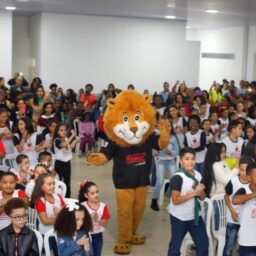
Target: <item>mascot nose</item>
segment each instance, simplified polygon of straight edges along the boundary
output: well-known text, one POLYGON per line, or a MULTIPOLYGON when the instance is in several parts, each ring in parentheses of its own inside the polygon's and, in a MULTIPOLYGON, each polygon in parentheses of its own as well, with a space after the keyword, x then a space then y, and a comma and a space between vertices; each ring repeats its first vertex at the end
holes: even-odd
POLYGON ((138 129, 137 127, 131 127, 130 130, 131 131, 135 134, 138 129))

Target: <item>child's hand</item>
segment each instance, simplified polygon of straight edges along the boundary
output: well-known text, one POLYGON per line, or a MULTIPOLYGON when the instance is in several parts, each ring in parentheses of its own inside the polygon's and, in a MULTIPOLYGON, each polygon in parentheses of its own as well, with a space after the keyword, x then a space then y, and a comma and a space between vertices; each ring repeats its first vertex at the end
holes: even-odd
POLYGON ((96 211, 95 212, 91 214, 91 216, 92 220, 96 222, 98 219, 98 215, 96 211))
POLYGON ((84 246, 84 250, 87 252, 91 251, 90 250, 90 246, 89 239, 87 238, 85 238, 84 246))
POLYGON ((231 212, 232 219, 236 222, 238 222, 238 216, 234 209, 233 209, 229 212, 231 212))
POLYGON ((80 238, 80 239, 76 241, 78 245, 84 246, 85 243, 87 238, 86 238, 85 234, 84 236, 80 238))
POLYGON ((201 183, 194 189, 197 191, 203 191, 205 189, 205 185, 201 183))
POLYGON ((54 216, 56 217, 60 211, 61 209, 54 206, 54 216))

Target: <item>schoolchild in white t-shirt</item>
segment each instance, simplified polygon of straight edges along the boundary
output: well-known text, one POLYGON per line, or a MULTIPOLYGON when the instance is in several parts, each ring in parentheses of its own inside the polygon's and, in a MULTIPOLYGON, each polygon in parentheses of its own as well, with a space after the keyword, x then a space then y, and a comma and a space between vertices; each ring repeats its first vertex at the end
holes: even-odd
POLYGON ((186 147, 180 150, 180 160, 181 168, 175 174, 171 180, 171 198, 168 207, 168 211, 170 215, 172 230, 171 239, 169 245, 168 256, 180 255, 180 249, 184 238, 189 231, 197 249, 197 256, 203 256, 208 255, 208 245, 209 243, 204 222, 201 217, 200 214, 199 200, 203 200, 205 198, 204 185, 200 183, 201 181, 201 174, 194 169, 196 161, 195 156, 196 154, 193 148, 186 147))

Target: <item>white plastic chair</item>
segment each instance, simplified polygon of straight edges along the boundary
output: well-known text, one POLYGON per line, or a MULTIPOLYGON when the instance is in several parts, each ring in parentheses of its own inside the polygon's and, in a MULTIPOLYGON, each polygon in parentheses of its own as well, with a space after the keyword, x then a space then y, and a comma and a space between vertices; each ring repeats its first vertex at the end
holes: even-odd
MULTIPOLYGON (((79 137, 79 124, 80 120, 79 119, 75 119, 73 122, 74 130, 76 137, 79 137)), ((77 143, 76 145, 75 152, 78 153, 79 151, 79 144, 81 143, 77 143)))
POLYGON ((44 236, 44 242, 45 254, 46 256, 50 256, 51 254, 50 246, 49 243, 49 239, 50 237, 54 237, 57 241, 57 236, 53 229, 51 230, 49 230, 44 236))
POLYGON ((224 199, 224 194, 217 194, 213 196, 212 196, 210 200, 211 200, 213 208, 212 219, 212 229, 213 239, 217 239, 217 243, 218 244, 214 243, 213 248, 216 253, 216 248, 217 250, 217 256, 222 256, 225 244, 226 224, 227 224, 226 215, 226 205, 224 199), (219 220, 218 226, 216 226, 216 220, 215 215, 217 215, 219 220))
POLYGON ((43 238, 40 232, 34 229, 32 229, 34 232, 37 238, 39 252, 39 256, 43 255, 42 254, 43 244, 43 238))
POLYGON ((17 154, 9 154, 3 159, 2 160, 2 165, 10 167, 15 169, 16 171, 18 168, 16 161, 17 154))
POLYGON ((32 229, 36 230, 37 228, 37 221, 38 215, 36 210, 30 207, 28 207, 28 219, 27 226, 32 229))
POLYGON ((55 180, 55 186, 56 186, 60 189, 61 193, 61 197, 62 195, 63 199, 66 195, 67 187, 65 183, 59 180, 55 180))
MULTIPOLYGON (((209 241, 208 256, 215 256, 213 252, 213 241, 211 231, 211 218, 213 209, 211 200, 209 198, 205 198, 202 202, 201 200, 201 215, 205 223, 207 233, 209 241)), ((182 244, 181 251, 181 255, 184 256, 186 255, 186 252, 189 245, 193 245, 194 243, 190 235, 191 234, 187 234, 184 239, 182 244)))

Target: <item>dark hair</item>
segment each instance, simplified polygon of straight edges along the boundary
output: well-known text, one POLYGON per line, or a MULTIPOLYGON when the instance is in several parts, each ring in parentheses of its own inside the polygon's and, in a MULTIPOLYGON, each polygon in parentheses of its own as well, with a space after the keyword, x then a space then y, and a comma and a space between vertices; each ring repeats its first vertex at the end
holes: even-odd
POLYGON ((4 212, 5 210, 6 215, 10 216, 10 214, 11 214, 13 210, 23 208, 26 210, 27 209, 27 205, 25 201, 23 199, 19 198, 12 198, 8 200, 4 207, 4 212))
POLYGON ((39 163, 43 157, 50 156, 52 157, 52 154, 51 153, 47 151, 42 151, 44 152, 40 152, 38 158, 39 163))
POLYGON ((40 89, 42 89, 44 92, 44 87, 40 85, 35 89, 34 98, 34 103, 35 105, 39 105, 38 99, 39 99, 37 95, 37 91, 40 89))
POLYGON ((17 164, 21 164, 24 159, 28 159, 29 157, 27 155, 23 154, 19 154, 16 158, 16 160, 17 164))
POLYGON ((80 229, 82 231, 86 234, 88 234, 88 232, 92 230, 92 220, 90 215, 87 210, 83 205, 79 204, 79 209, 78 209, 71 211, 70 212, 68 208, 64 207, 61 210, 58 214, 57 218, 56 218, 54 226, 54 230, 56 231, 58 236, 64 236, 73 237, 76 231, 76 224, 75 211, 83 211, 84 213, 84 222, 80 229))
POLYGON ((49 177, 55 178, 54 177, 53 175, 49 173, 45 173, 45 174, 40 175, 36 181, 35 186, 33 192, 31 196, 31 206, 34 207, 41 197, 44 197, 44 194, 42 190, 42 187, 44 183, 44 180, 49 177))
POLYGON ((67 126, 63 123, 60 123, 56 126, 54 138, 57 138, 59 135, 58 134, 60 127, 64 126, 65 127, 67 126))
POLYGON ((51 84, 49 87, 50 89, 57 88, 59 86, 55 83, 51 84))
POLYGON ((3 177, 7 176, 11 176, 14 177, 14 178, 16 182, 16 176, 13 172, 9 171, 5 172, 4 172, 1 177, 1 181, 3 178, 3 177))
POLYGON ((9 117, 9 113, 7 109, 5 108, 0 108, 0 114, 5 113, 7 113, 8 117, 7 122, 6 120, 6 125, 8 128, 8 129, 12 128, 10 126, 9 117))
POLYGON ((86 184, 81 187, 80 188, 78 196, 79 203, 81 203, 85 201, 87 201, 87 198, 83 195, 86 194, 87 194, 89 190, 90 187, 95 186, 97 185, 94 182, 88 181, 86 184))
POLYGON ((243 155, 246 156, 247 156, 255 160, 256 160, 256 139, 253 139, 249 141, 248 142, 244 150, 243 155))
POLYGON ((86 116, 89 116, 89 121, 92 121, 92 117, 91 113, 87 111, 88 112, 83 112, 80 120, 81 121, 83 122, 84 120, 85 122, 86 116))
POLYGON ((33 134, 34 132, 32 124, 32 121, 29 119, 25 117, 21 117, 16 124, 16 128, 15 129, 21 138, 22 136, 18 128, 18 124, 21 120, 22 121, 25 123, 25 128, 31 136, 32 132, 33 134))
POLYGON ((248 117, 254 119, 255 118, 254 115, 254 111, 256 110, 256 106, 254 105, 252 106, 248 109, 248 117))
POLYGON ((212 143, 214 144, 210 144, 208 148, 206 153, 205 158, 202 176, 202 182, 205 186, 205 192, 207 197, 211 196, 210 195, 213 183, 217 184, 216 183, 216 181, 215 176, 213 170, 213 165, 215 162, 219 162, 221 160, 220 157, 222 150, 223 146, 226 150, 226 145, 223 143, 212 143))
POLYGON ((196 120, 200 126, 201 121, 199 116, 194 114, 193 114, 189 117, 188 121, 188 125, 191 120, 196 120))
POLYGON ((247 133, 246 135, 248 129, 252 129, 254 132, 255 133, 254 136, 256 135, 256 130, 254 126, 252 125, 248 125, 245 127, 244 138, 244 139, 248 139, 247 133))
POLYGON ((195 157, 196 153, 195 150, 193 148, 189 147, 185 147, 181 149, 179 155, 181 159, 185 154, 189 153, 194 155, 195 157))
POLYGON ((183 97, 182 93, 178 92, 180 93, 176 93, 174 97, 175 103, 177 103, 177 96, 181 96, 181 97, 183 101, 184 104, 184 95, 183 97))
POLYGON ((237 127, 240 123, 238 120, 231 120, 228 125, 227 130, 229 132, 233 131, 231 130, 237 127))
POLYGON ((249 164, 248 165, 246 169, 246 174, 249 175, 251 174, 254 169, 256 169, 256 162, 252 162, 249 164))
POLYGON ((239 165, 243 164, 247 164, 247 165, 251 163, 251 162, 255 162, 254 161, 251 157, 246 156, 242 156, 239 161, 239 165))
POLYGON ((54 108, 53 103, 49 102, 45 103, 44 103, 42 111, 42 115, 46 114, 45 113, 45 110, 48 105, 51 105, 52 109, 52 113, 54 113, 54 108))
POLYGON ((93 85, 91 84, 86 84, 85 87, 86 88, 90 87, 92 91, 93 89, 93 85))

